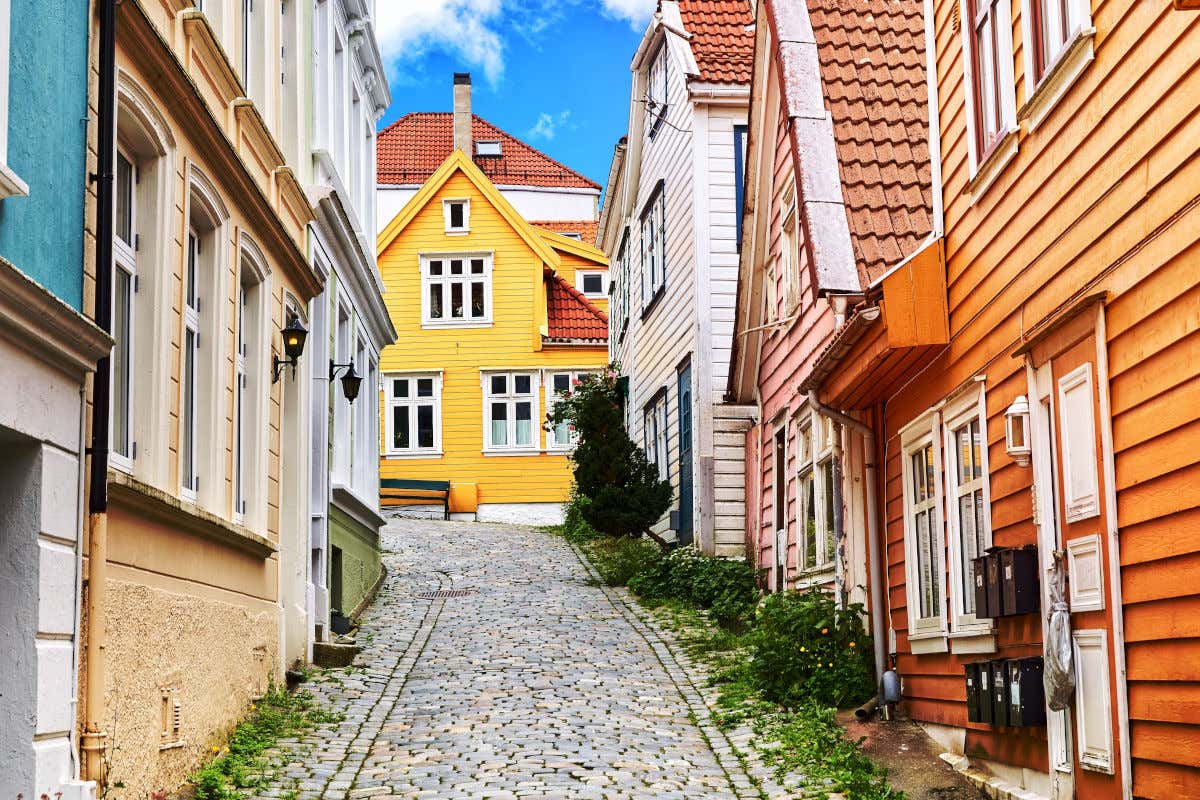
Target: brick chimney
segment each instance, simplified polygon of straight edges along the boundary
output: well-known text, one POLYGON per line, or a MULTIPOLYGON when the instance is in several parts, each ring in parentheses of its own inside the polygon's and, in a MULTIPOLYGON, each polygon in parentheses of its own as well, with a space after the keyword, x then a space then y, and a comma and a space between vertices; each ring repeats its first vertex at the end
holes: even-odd
POLYGON ((469 157, 473 157, 472 144, 471 78, 469 73, 454 73, 453 82, 453 99, 454 103, 453 118, 453 140, 454 148, 460 150, 469 157))

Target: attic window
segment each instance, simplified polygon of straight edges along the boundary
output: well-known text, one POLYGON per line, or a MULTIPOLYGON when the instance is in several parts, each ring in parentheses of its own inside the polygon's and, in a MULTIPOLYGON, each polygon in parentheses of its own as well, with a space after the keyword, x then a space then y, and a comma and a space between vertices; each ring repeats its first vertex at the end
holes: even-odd
POLYGON ((579 286, 584 295, 590 298, 607 298, 606 273, 602 271, 584 272, 579 273, 579 286))
POLYGON ((576 240, 581 241, 582 239, 581 233, 577 232, 561 232, 560 235, 569 238, 576 240))
POLYGON ((502 157, 502 141, 494 140, 492 141, 480 141, 476 142, 476 151, 475 153, 477 157, 502 157))
POLYGON ((464 234, 469 232, 469 225, 470 203, 469 199, 448 199, 443 201, 445 232, 449 234, 464 234))

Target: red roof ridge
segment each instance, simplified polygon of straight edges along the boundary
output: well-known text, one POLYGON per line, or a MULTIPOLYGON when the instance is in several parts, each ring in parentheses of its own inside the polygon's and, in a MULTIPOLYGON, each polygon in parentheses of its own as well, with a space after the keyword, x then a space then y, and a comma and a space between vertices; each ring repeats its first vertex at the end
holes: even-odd
POLYGON ((550 268, 543 268, 543 279, 550 284, 547 294, 548 316, 548 339, 567 340, 603 341, 608 339, 608 316, 576 288, 550 268))

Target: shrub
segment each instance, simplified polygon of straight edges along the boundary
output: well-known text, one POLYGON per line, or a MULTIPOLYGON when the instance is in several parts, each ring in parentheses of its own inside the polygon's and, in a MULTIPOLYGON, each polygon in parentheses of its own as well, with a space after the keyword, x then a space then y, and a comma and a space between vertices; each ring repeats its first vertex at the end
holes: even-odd
POLYGON ((861 603, 838 609, 832 597, 815 588, 803 593, 790 592, 767 596, 757 608, 757 625, 750 642, 752 654, 751 669, 765 697, 793 709, 810 702, 839 708, 867 700, 875 691, 871 642, 864 625, 865 614, 861 603))
POLYGON ((642 449, 634 443, 625 430, 616 370, 614 366, 601 373, 589 375, 579 381, 562 397, 548 416, 547 428, 567 422, 578 435, 578 442, 571 456, 576 491, 590 501, 579 506, 579 513, 588 524, 601 533, 611 536, 651 536, 665 549, 666 542, 649 530, 669 507, 674 496, 670 483, 659 479, 656 468, 648 462, 642 449))
POLYGON ((755 570, 744 561, 703 556, 691 546, 678 548, 631 579, 629 586, 638 595, 649 600, 673 600, 711 611, 714 618, 722 625, 728 627, 739 627, 748 620, 758 598, 755 570))
POLYGON ((565 507, 564 520, 561 530, 562 535, 576 545, 583 545, 599 536, 598 532, 586 521, 584 510, 590 503, 589 499, 577 493, 573 494, 565 507))
POLYGON ((662 560, 659 548, 649 540, 624 537, 597 537, 583 546, 604 583, 610 586, 625 586, 637 575, 655 568, 656 564, 662 560))

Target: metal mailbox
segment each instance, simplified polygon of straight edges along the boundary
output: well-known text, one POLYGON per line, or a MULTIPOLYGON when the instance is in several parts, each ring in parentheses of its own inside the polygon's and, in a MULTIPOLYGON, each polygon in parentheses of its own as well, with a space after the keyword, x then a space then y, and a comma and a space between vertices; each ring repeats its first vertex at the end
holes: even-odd
POLYGON ((983 718, 983 706, 988 705, 990 710, 990 696, 985 688, 986 682, 986 676, 990 674, 989 662, 977 662, 964 664, 968 722, 983 722, 988 721, 983 718))
POLYGON ((978 675, 978 708, 977 713, 979 722, 992 725, 994 718, 994 707, 990 688, 992 684, 992 679, 990 663, 985 661, 974 664, 978 675))
POLYGON ((1003 601, 1003 594, 1001 584, 1001 571, 999 553, 994 549, 984 557, 987 601, 987 608, 991 617, 998 617, 1002 615, 1003 601))
POLYGON ((986 567, 987 555, 972 559, 973 571, 975 617, 980 618, 989 618, 995 616, 989 608, 988 601, 986 567))
POLYGON ((1012 548, 999 551, 1002 601, 1002 615, 1011 616, 1037 612, 1040 606, 1040 596, 1038 576, 1037 550, 1034 545, 1021 548, 1012 548))
POLYGON ((1046 722, 1046 714, 1043 677, 1043 657, 1028 657, 1007 660, 1008 710, 1008 725, 1013 726, 1044 726, 1046 722))
POLYGON ((997 660, 989 663, 990 675, 992 707, 993 715, 992 724, 998 726, 1005 726, 1009 725, 1008 716, 1009 701, 1008 684, 1008 675, 1007 660, 997 660))

